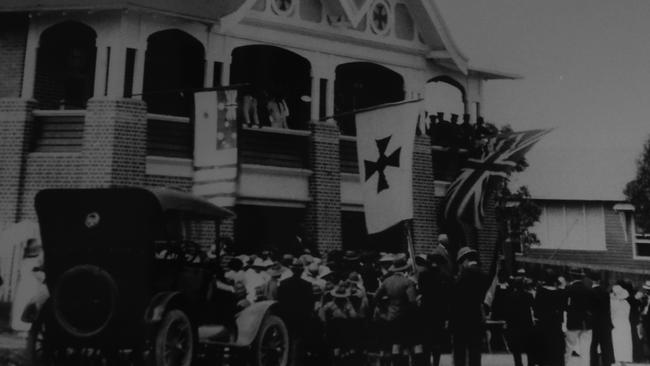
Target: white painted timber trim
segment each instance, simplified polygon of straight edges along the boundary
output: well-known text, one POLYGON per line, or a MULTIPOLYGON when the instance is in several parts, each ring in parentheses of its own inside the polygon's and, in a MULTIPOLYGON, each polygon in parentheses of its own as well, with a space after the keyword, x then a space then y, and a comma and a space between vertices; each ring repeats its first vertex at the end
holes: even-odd
POLYGON ((146 120, 162 121, 169 122, 186 123, 190 123, 190 118, 188 117, 176 116, 159 114, 147 113, 146 118, 148 119, 146 120))
POLYGON ((82 117, 86 115, 86 109, 78 109, 76 110, 33 110, 33 116, 38 117, 82 117))
POLYGON ((243 126, 242 129, 245 130, 262 132, 266 133, 283 134, 287 135, 306 136, 311 136, 311 131, 304 130, 300 130, 284 128, 276 128, 272 127, 264 126, 260 128, 254 128, 246 126, 243 126))
POLYGON ((194 172, 191 159, 175 158, 155 156, 146 156, 146 174, 149 175, 168 176, 177 177, 184 177, 193 178, 194 172))

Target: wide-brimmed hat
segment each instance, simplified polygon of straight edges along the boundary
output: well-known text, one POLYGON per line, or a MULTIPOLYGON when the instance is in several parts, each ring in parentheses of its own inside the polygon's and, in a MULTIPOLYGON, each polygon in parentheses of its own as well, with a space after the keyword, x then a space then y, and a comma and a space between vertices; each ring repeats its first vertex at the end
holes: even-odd
POLYGON ((621 286, 619 285, 614 285, 612 288, 612 294, 613 292, 615 298, 620 300, 624 300, 628 298, 629 296, 629 292, 621 286))
POLYGON ((343 260, 350 261, 358 261, 360 258, 359 254, 355 251, 351 250, 348 250, 344 252, 343 256, 343 260))
POLYGON ((644 285, 643 283, 642 288, 646 290, 650 290, 650 280, 645 280, 644 285))
POLYGON ((330 293, 333 297, 338 298, 346 298, 350 296, 350 289, 344 286, 336 286, 330 293))
POLYGON ((460 262, 466 259, 473 259, 477 260, 478 258, 478 252, 475 250, 469 247, 464 247, 460 248, 457 255, 457 262, 460 262))
POLYGON ((326 278, 334 273, 329 267, 325 266, 320 266, 319 269, 318 279, 326 279, 326 278))
POLYGON ((310 263, 306 268, 307 270, 310 274, 315 276, 318 275, 319 271, 319 265, 316 263, 310 263))
POLYGON ((299 259, 303 264, 305 266, 306 266, 313 262, 314 257, 310 254, 304 254, 300 256, 299 259))
POLYGON ((390 272, 401 272, 405 271, 409 269, 409 265, 407 260, 404 258, 400 258, 396 259, 388 270, 390 272))
POLYGON ((391 253, 383 253, 379 259, 379 262, 390 263, 391 263, 395 260, 395 256, 391 253))
POLYGON ((251 267, 256 268, 262 269, 266 267, 263 259, 258 257, 259 258, 255 258, 255 259, 251 265, 251 267))

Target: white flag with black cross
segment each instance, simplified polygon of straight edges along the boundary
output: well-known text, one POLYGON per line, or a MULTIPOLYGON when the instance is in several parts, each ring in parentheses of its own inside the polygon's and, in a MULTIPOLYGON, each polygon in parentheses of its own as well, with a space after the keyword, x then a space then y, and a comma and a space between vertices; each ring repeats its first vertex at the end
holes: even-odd
POLYGON ((362 186, 364 207, 367 230, 369 234, 380 232, 402 221, 413 218, 412 177, 413 153, 416 129, 420 110, 420 102, 403 102, 389 105, 384 105, 356 114, 357 147, 360 179, 362 186))

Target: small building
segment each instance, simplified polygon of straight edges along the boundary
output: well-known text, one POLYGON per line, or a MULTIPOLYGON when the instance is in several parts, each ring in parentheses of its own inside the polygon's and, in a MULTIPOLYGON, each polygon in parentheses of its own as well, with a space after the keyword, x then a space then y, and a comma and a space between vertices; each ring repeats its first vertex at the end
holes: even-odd
MULTIPOLYGON (((425 90, 438 90, 438 95, 452 93, 454 108, 475 120, 481 113, 483 83, 492 79, 511 79, 512 75, 471 68, 452 38, 433 0, 261 0, 185 1, 123 0, 6 0, 0 7, 0 227, 24 220, 34 220, 33 196, 41 189, 53 187, 164 186, 196 193, 216 202, 225 203, 219 195, 224 186, 197 173, 193 100, 193 91, 225 85, 248 85, 259 97, 284 99, 288 111, 286 128, 269 127, 264 120, 261 128, 239 126, 236 192, 232 201, 225 204, 236 212, 238 218, 224 223, 221 234, 233 238, 240 249, 254 249, 266 246, 284 247, 297 240, 320 250, 370 247, 399 250, 399 232, 372 239, 365 234, 355 145, 354 116, 334 117, 342 112, 384 103, 424 97, 425 90)), ((428 134, 417 136, 414 161, 415 243, 419 251, 428 251, 436 236, 436 207, 454 173, 436 174, 436 155, 441 167, 446 159, 443 149, 433 147, 428 134)), ((493 215, 472 244, 494 242, 496 227, 493 215)), ((430 109, 446 111, 446 107, 435 99, 430 109)), ((491 258, 491 250, 485 247, 485 259, 491 258)))

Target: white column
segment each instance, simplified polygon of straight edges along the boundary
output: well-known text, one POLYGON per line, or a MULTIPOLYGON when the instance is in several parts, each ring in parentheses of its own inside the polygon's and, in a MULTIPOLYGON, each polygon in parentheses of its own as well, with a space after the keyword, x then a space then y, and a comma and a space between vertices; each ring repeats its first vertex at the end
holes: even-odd
POLYGON ((317 75, 313 75, 311 81, 311 91, 310 118, 312 121, 316 121, 319 119, 320 103, 320 79, 317 75))
POLYGON ((205 88, 209 88, 213 87, 214 79, 214 65, 215 61, 211 59, 207 59, 205 60, 204 71, 204 80, 203 85, 205 88))
POLYGON ((110 97, 115 98, 124 97, 124 92, 125 66, 126 60, 126 46, 122 41, 117 41, 111 44, 108 78, 108 86, 107 95, 110 97))
POLYGON ((221 71, 221 75, 220 80, 221 80, 221 84, 225 86, 230 85, 230 74, 231 62, 231 58, 232 57, 228 56, 223 60, 221 71))
POLYGON ((27 39, 26 46, 21 93, 21 98, 26 99, 30 99, 34 98, 34 88, 36 72, 38 51, 39 43, 37 31, 33 26, 30 26, 27 39))
POLYGON ((144 80, 145 67, 146 51, 146 44, 140 46, 136 49, 133 80, 133 84, 132 93, 135 97, 133 98, 142 99, 143 86, 144 80))
POLYGON ((107 45, 98 42, 96 50, 96 60, 94 82, 94 90, 93 97, 98 97, 105 96, 106 84, 107 66, 108 58, 107 45))

